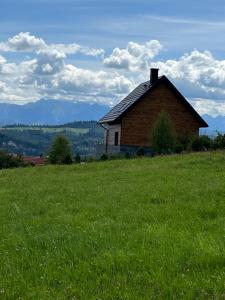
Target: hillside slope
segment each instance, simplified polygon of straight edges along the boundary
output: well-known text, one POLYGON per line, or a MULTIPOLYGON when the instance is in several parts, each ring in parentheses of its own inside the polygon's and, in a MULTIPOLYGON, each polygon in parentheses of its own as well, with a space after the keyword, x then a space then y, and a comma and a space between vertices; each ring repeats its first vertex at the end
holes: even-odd
POLYGON ((104 136, 104 132, 103 128, 94 121, 84 121, 82 122, 75 122, 58 126, 46 126, 48 127, 40 126, 16 126, 0 127, 0 149, 7 151, 7 152, 31 156, 39 156, 40 154, 47 155, 51 145, 56 136, 61 135, 65 136, 70 142, 74 156, 78 153, 81 155, 96 155, 96 145, 102 142, 104 136))
POLYGON ((225 224, 225 153, 218 152, 164 157, 149 159, 120 160, 69 166, 51 166, 0 171, 0 253, 1 257, 0 276, 0 290, 2 299, 160 299, 223 299, 225 288, 224 276, 225 268, 224 252, 225 244, 224 232, 225 224))

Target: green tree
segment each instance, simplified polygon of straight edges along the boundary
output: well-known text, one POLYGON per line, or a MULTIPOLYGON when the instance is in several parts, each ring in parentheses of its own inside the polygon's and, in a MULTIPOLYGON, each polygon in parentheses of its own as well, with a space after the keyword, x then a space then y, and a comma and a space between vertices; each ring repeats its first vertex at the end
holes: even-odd
POLYGON ((193 141, 192 146, 192 150, 195 151, 206 151, 211 149, 212 147, 213 141, 206 135, 201 135, 203 136, 196 137, 193 141))
POLYGON ((225 147, 225 134, 220 134, 222 133, 217 132, 217 135, 213 141, 213 148, 216 149, 224 149, 225 147))
POLYGON ((155 152, 159 154, 166 154, 171 153, 174 151, 175 139, 175 134, 173 124, 169 115, 165 111, 161 111, 163 112, 160 112, 151 132, 151 143, 155 152))
POLYGON ((80 163, 81 162, 81 158, 79 153, 77 153, 77 155, 75 157, 75 161, 76 163, 80 163))
POLYGON ((24 162, 21 157, 17 156, 18 157, 13 157, 13 156, 1 150, 0 151, 0 169, 11 168, 24 167, 29 165, 29 164, 24 162))
POLYGON ((49 155, 49 159, 50 163, 55 164, 71 164, 72 162, 72 152, 70 144, 68 140, 63 136, 57 136, 53 142, 49 155))

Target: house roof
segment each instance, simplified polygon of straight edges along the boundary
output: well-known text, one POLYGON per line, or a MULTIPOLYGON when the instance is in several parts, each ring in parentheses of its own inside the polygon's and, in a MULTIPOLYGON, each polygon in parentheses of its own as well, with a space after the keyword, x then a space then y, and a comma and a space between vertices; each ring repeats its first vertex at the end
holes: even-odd
POLYGON ((40 166, 45 164, 46 163, 46 159, 43 157, 37 156, 39 157, 35 157, 29 156, 31 157, 25 156, 21 158, 24 160, 23 161, 27 163, 31 163, 29 164, 40 166))
POLYGON ((201 127, 208 127, 208 125, 195 110, 191 105, 176 88, 169 80, 166 76, 162 76, 158 78, 158 80, 153 84, 151 84, 150 81, 145 81, 147 82, 142 83, 138 86, 126 97, 108 112, 104 117, 99 120, 99 123, 114 123, 120 120, 129 110, 134 105, 140 100, 141 100, 144 95, 151 92, 153 89, 157 87, 159 83, 164 82, 168 87, 174 91, 177 95, 190 111, 192 113, 193 117, 199 121, 201 127))

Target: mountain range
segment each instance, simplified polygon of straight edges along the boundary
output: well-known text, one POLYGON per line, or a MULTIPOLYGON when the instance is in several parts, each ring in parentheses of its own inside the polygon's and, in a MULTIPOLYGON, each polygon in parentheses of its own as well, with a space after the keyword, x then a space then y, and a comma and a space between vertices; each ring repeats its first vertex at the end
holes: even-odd
MULTIPOLYGON (((106 105, 96 104, 98 103, 92 103, 76 102, 61 100, 39 100, 39 101, 22 105, 2 103, 0 103, 0 125, 18 124, 31 125, 61 125, 69 122, 78 121, 98 120, 105 114, 109 111, 110 107, 106 105)), ((207 133, 212 132, 217 130, 225 133, 225 116, 221 116, 213 117, 207 114, 202 116, 208 124, 209 128, 201 131, 207 133)))
POLYGON ((39 101, 22 105, 2 103, 0 103, 0 125, 18 124, 33 125, 59 125, 75 121, 79 121, 98 120, 109 110, 108 106, 95 103, 74 102, 70 101, 58 100, 39 100, 39 101))

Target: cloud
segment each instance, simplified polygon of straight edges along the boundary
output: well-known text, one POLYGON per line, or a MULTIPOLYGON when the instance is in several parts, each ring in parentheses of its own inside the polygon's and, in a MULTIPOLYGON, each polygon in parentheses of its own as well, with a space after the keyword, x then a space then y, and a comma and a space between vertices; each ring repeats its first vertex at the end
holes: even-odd
POLYGON ((129 42, 125 49, 115 48, 110 56, 105 58, 103 62, 104 66, 112 68, 120 69, 124 69, 130 71, 139 71, 148 69, 151 61, 159 52, 163 48, 159 41, 155 40, 151 40, 142 45, 134 42, 129 42))
POLYGON ((194 50, 181 56, 180 58, 161 61, 157 61, 155 57, 161 48, 160 46, 154 47, 155 43, 151 44, 154 51, 149 52, 148 56, 143 55, 147 50, 142 46, 133 43, 129 43, 126 49, 114 48, 112 55, 104 60, 104 64, 109 67, 117 69, 126 69, 135 72, 139 71, 137 78, 141 78, 140 81, 145 81, 146 79, 144 70, 148 69, 150 66, 160 68, 160 74, 168 76, 172 81, 184 95, 186 97, 192 100, 197 110, 201 113, 207 113, 213 115, 225 114, 224 107, 224 102, 220 99, 225 99, 225 60, 219 60, 214 57, 210 51, 202 51, 194 50), (193 101, 194 98, 207 99, 204 101, 193 101))
POLYGON ((39 74, 53 74, 59 72, 63 67, 64 63, 64 59, 66 58, 65 54, 54 49, 53 50, 47 49, 48 50, 43 50, 39 52, 38 52, 36 64, 35 72, 39 74))
MULTIPOLYGON (((29 33, 30 32, 23 33, 25 32, 22 32, 17 35, 11 38, 9 38, 7 45, 9 50, 16 51, 25 51, 23 52, 30 51, 36 51, 46 47, 47 46, 43 39, 37 38, 29 33)), ((7 52, 7 47, 6 50, 7 52)))
POLYGON ((0 66, 4 64, 6 61, 6 59, 2 56, 0 54, 0 66))
POLYGON ((75 94, 90 101, 96 100, 100 100, 106 103, 113 104, 109 102, 116 98, 121 97, 125 95, 130 91, 133 86, 133 82, 132 81, 117 73, 108 73, 104 71, 98 71, 96 72, 79 68, 72 65, 65 65, 61 72, 55 75, 52 81, 53 86, 58 90, 73 95, 75 94))
POLYGON ((207 114, 213 116, 211 117, 225 116, 225 101, 219 100, 221 101, 216 101, 209 99, 192 99, 190 102, 201 115, 207 114))
POLYGON ((10 44, 11 50, 21 52, 33 51, 34 55, 33 59, 25 60, 18 63, 8 63, 4 57, 0 55, 0 80, 1 84, 0 95, 0 100, 18 103, 23 103, 37 100, 43 98, 61 99, 70 100, 107 103, 108 104, 113 104, 128 93, 133 86, 133 81, 116 72, 98 71, 79 68, 66 62, 67 57, 65 52, 71 52, 75 51, 79 52, 83 51, 93 56, 100 54, 97 49, 76 47, 72 44, 65 50, 61 44, 54 48, 53 45, 47 46, 42 39, 30 38, 30 34, 21 35, 20 34, 13 38, 14 44, 10 44), (29 39, 24 38, 29 36, 29 39))
POLYGON ((99 48, 91 48, 79 45, 80 44, 73 43, 71 44, 53 44, 49 45, 50 50, 51 49, 54 49, 62 52, 66 54, 73 54, 80 53, 84 55, 96 57, 97 56, 103 56, 105 52, 103 49, 99 48))
POLYGON ((96 48, 91 48, 74 43, 70 44, 61 44, 63 43, 55 44, 47 44, 43 39, 35 37, 36 36, 32 35, 28 32, 20 32, 20 33, 11 38, 9 38, 7 42, 1 42, 0 45, 0 51, 5 52, 37 52, 45 50, 56 50, 65 54, 73 54, 80 53, 84 55, 91 56, 100 56, 104 54, 104 50, 100 48, 94 49, 96 48))
POLYGON ((42 99, 60 99, 103 103, 112 105, 116 103, 129 93, 133 88, 141 82, 148 80, 148 70, 151 66, 160 68, 160 73, 168 76, 175 85, 190 101, 199 112, 203 114, 207 113, 214 116, 225 115, 225 60, 216 59, 209 51, 202 51, 194 50, 181 56, 177 59, 157 60, 157 55, 162 48, 161 44, 155 40, 141 44, 129 42, 125 49, 115 48, 110 55, 100 60, 95 60, 95 65, 90 62, 90 66, 81 67, 74 62, 68 61, 67 55, 81 53, 91 56, 101 56, 105 53, 103 49, 85 47, 75 43, 67 44, 47 44, 43 39, 35 37, 29 33, 21 33, 11 38, 5 43, 0 43, 1 52, 13 51, 17 53, 17 61, 12 61, 11 55, 5 56, 0 54, 0 101, 19 103, 25 103, 42 99), (32 52, 32 57, 25 60, 22 53, 32 52))
POLYGON ((225 60, 218 60, 214 58, 212 54, 208 51, 201 52, 197 50, 195 50, 190 53, 184 55, 177 60, 168 60, 164 62, 158 62, 152 63, 152 66, 157 66, 160 70, 161 74, 165 74, 176 81, 178 85, 183 87, 187 96, 192 97, 196 97, 198 91, 198 97, 205 97, 210 96, 216 98, 220 98, 225 96, 225 60), (194 96, 193 91, 195 94, 194 96))

